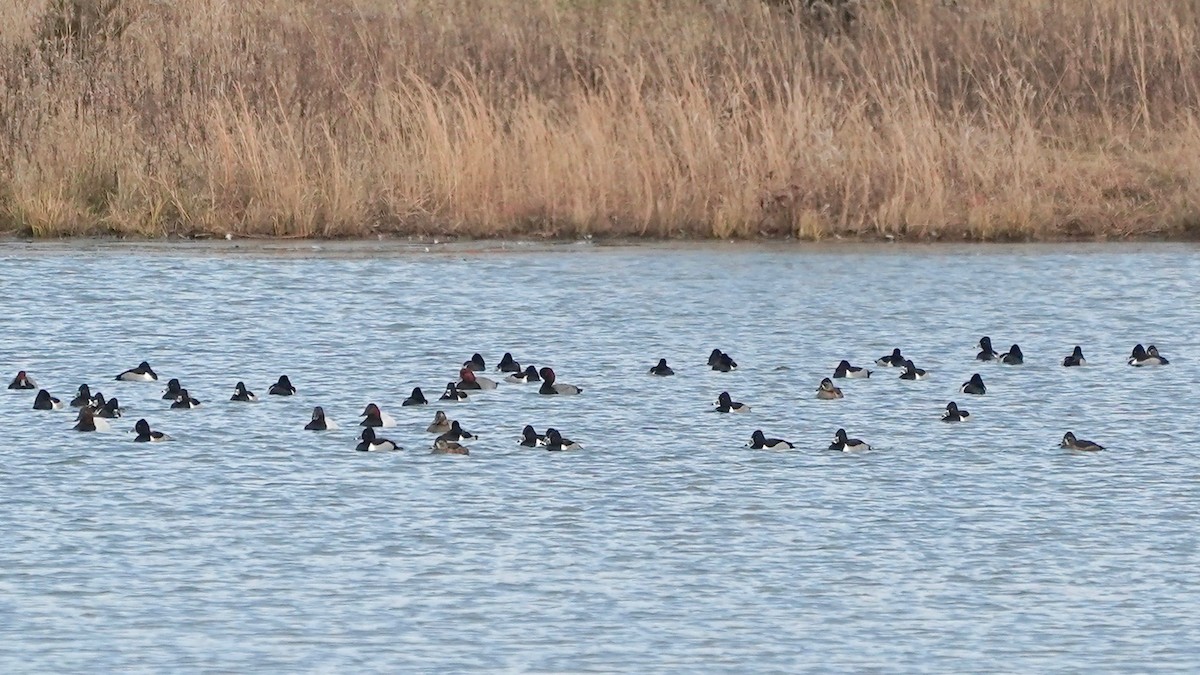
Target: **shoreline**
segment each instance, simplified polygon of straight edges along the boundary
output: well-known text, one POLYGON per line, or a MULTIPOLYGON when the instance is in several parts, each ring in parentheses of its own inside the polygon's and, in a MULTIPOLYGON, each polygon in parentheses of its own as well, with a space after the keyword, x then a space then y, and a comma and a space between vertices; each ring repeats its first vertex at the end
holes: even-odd
POLYGON ((1069 252, 1085 254, 1153 251, 1163 249, 1200 249, 1200 240, 1151 239, 997 242, 899 241, 864 240, 811 241, 792 239, 718 240, 714 239, 648 239, 626 238, 548 239, 492 238, 483 239, 401 238, 280 239, 265 238, 201 239, 126 239, 111 237, 74 237, 47 239, 0 237, 0 255, 13 251, 31 254, 60 254, 66 252, 162 252, 203 255, 259 255, 283 257, 331 257, 358 256, 366 253, 383 256, 454 255, 480 255, 599 254, 607 252, 658 251, 668 254, 710 252, 767 252, 813 254, 842 254, 858 252, 875 255, 912 255, 977 253, 990 254, 1069 252))

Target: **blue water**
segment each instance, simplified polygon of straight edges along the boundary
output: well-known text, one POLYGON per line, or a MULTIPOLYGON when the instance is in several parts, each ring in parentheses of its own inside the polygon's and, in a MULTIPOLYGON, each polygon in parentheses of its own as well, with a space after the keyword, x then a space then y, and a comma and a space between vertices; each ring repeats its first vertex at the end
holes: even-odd
POLYGON ((110 434, 73 433, 73 411, 33 412, 31 392, 0 392, 0 671, 532 671, 536 672, 1055 671, 1195 670, 1200 668, 1197 394, 1200 256, 1189 246, 848 248, 555 246, 525 250, 417 250, 361 244, 262 248, 9 244, 0 247, 0 368, 6 381, 20 368, 64 400, 83 382, 121 400, 127 414, 110 434), (494 364, 505 350, 586 389, 580 397, 540 398, 534 385, 505 385, 460 404, 400 408, 413 385, 435 395, 476 350, 494 364), (885 368, 869 380, 841 381, 845 400, 816 401, 815 387, 842 357, 864 366, 897 345, 933 376, 907 383, 885 368), (169 410, 160 385, 114 382, 113 375, 143 360, 187 386, 206 405, 191 411, 169 410), (467 458, 430 456, 426 426, 440 407, 480 436, 467 458), (372 400, 400 421, 381 433, 407 448, 399 453, 354 453, 356 415, 372 400), (559 454, 519 448, 515 440, 526 423, 559 428, 586 448, 559 454), (1025 350, 1024 367, 976 364, 974 345, 982 334, 1025 350), (1155 343, 1173 364, 1158 369, 1131 369, 1124 360, 1135 342, 1155 343), (127 430, 141 417, 176 438, 171 444, 135 444, 127 430), (825 450, 839 426, 875 447, 854 456, 825 450), (791 452, 752 451, 744 446, 755 428, 797 444, 791 452), (1057 446, 1068 429, 1108 447, 1099 454, 1072 453, 1057 446), (322 405, 343 429, 323 434, 303 431, 313 405, 322 405), (742 367, 727 375, 708 371, 704 362, 714 346, 729 351, 742 367), (753 408, 746 416, 708 412, 723 389, 753 408), (269 385, 286 372, 300 391, 291 399, 264 396, 269 385), (937 421, 949 399, 973 413, 961 426, 937 421), (227 402, 238 379, 264 397, 257 405, 227 402), (989 383, 984 398, 956 393, 973 371, 989 383), (1058 363, 1080 343, 1090 366, 1065 370, 1058 363), (664 356, 679 375, 662 380, 644 372, 664 356))

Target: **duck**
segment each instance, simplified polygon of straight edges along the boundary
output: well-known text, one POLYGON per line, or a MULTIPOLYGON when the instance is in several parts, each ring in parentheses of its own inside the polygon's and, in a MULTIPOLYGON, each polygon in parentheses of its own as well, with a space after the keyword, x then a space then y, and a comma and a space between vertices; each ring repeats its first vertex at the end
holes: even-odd
POLYGON ((649 374, 662 377, 671 376, 675 374, 672 368, 669 367, 665 358, 660 358, 657 364, 649 369, 649 374))
POLYGON ((365 452, 370 451, 392 451, 401 450, 402 448, 392 441, 388 439, 377 437, 372 427, 363 428, 360 438, 361 442, 357 444, 356 450, 365 452))
POLYGON ((523 372, 511 374, 506 377, 504 381, 511 383, 523 383, 540 382, 541 379, 535 366, 529 364, 523 372))
POLYGON ((419 405, 427 405, 429 402, 424 395, 422 389, 419 387, 414 387, 409 397, 404 400, 401 405, 403 407, 419 405))
POLYGON ((229 401, 240 402, 255 402, 259 399, 254 393, 248 390, 242 381, 236 383, 234 392, 229 401))
POLYGON ((171 409, 192 409, 200 406, 201 402, 191 396, 187 389, 181 389, 179 394, 176 399, 171 405, 171 409))
POLYGON ((862 440, 855 438, 848 438, 845 429, 839 428, 835 435, 834 440, 828 449, 843 452, 852 452, 869 451, 872 447, 862 440))
POLYGON ((830 378, 823 378, 817 390, 817 399, 828 400, 839 399, 844 398, 842 390, 834 385, 830 378))
POLYGON ((77 391, 77 394, 70 403, 71 406, 77 408, 83 407, 92 403, 92 395, 89 387, 86 383, 80 385, 77 391))
POLYGON ((168 381, 166 389, 164 389, 162 396, 162 400, 174 400, 178 395, 182 388, 179 378, 173 378, 168 381))
POLYGON ((465 392, 459 390, 456 383, 452 382, 448 382, 446 388, 438 400, 445 401, 463 401, 467 400, 468 396, 465 392))
POLYGON ((715 365, 720 359, 723 355, 723 352, 719 349, 713 349, 710 353, 708 358, 707 365, 711 367, 715 365))
POLYGON ((338 428, 337 424, 331 420, 327 419, 325 412, 321 406, 316 406, 313 410, 310 421, 305 425, 304 430, 319 431, 333 430, 338 428))
POLYGON ((743 403, 732 401, 729 393, 726 390, 719 395, 716 406, 715 411, 721 413, 743 413, 748 412, 752 409, 743 403))
POLYGON ((427 427, 426 431, 429 433, 442 434, 448 432, 451 428, 451 423, 444 411, 440 410, 436 412, 433 422, 427 427))
POLYGON ((1127 363, 1132 366, 1137 365, 1144 365, 1140 362, 1145 360, 1148 356, 1145 349, 1141 343, 1139 343, 1132 349, 1131 356, 1127 359, 1127 363))
POLYGON ((900 374, 899 379, 908 380, 923 380, 927 378, 928 374, 926 370, 918 368, 915 365, 911 360, 906 360, 904 366, 904 371, 900 374))
POLYGON ((467 368, 463 368, 459 371, 460 379, 456 386, 461 390, 491 390, 497 388, 497 382, 486 377, 476 375, 475 371, 467 368))
POLYGON ((367 427, 396 427, 396 421, 389 415, 381 410, 378 405, 372 402, 367 405, 361 414, 365 418, 360 422, 360 426, 367 427))
POLYGON ((275 384, 270 387, 268 391, 268 395, 287 396, 295 395, 297 390, 292 384, 287 375, 281 375, 275 384))
POLYGON ((152 431, 149 424, 146 419, 139 419, 135 424, 133 431, 137 433, 134 442, 161 442, 173 440, 171 436, 159 431, 152 431))
POLYGON ((497 372, 506 373, 520 373, 522 370, 520 363, 515 360, 509 352, 505 352, 500 362, 496 368, 497 372))
POLYGON ((1141 344, 1137 344, 1134 348, 1130 357, 1127 361, 1129 365, 1139 367, 1165 365, 1169 364, 1168 360, 1160 356, 1157 349, 1154 345, 1150 345, 1149 348, 1143 348, 1141 344))
POLYGON ((981 351, 977 354, 976 359, 977 360, 986 362, 998 359, 999 355, 993 348, 990 337, 984 335, 980 340, 977 346, 981 351))
POLYGON ((969 381, 963 384, 960 388, 961 393, 976 395, 982 395, 986 394, 986 387, 981 377, 977 372, 971 376, 969 381))
POLYGON ((545 446, 548 451, 570 451, 582 449, 582 445, 569 439, 563 437, 557 429, 553 428, 548 428, 545 433, 546 441, 545 446))
POLYGON ((467 368, 473 371, 481 372, 487 369, 483 357, 478 353, 474 353, 471 358, 463 363, 463 368, 467 368))
POLYGON ((1065 367, 1072 367, 1085 366, 1086 362, 1081 347, 1076 345, 1071 355, 1064 358, 1062 364, 1065 367))
POLYGON ((462 428, 459 422, 455 420, 451 422, 450 429, 446 432, 438 436, 438 440, 459 441, 466 439, 478 439, 478 436, 470 433, 462 428))
POLYGON ((92 397, 88 405, 95 410, 99 410, 107 405, 107 400, 102 392, 97 392, 92 397))
POLYGON ((1023 364, 1023 354, 1019 345, 1013 344, 1008 351, 1000 356, 1001 363, 1009 365, 1018 365, 1023 364))
POLYGON ((537 433, 532 425, 525 425, 522 431, 522 438, 520 442, 520 446, 532 448, 544 446, 547 440, 545 435, 537 433))
POLYGON ((947 404, 946 410, 941 417, 941 421, 946 422, 958 422, 966 420, 970 415, 969 411, 959 409, 956 402, 952 401, 947 404))
POLYGON ((719 372, 730 372, 737 369, 738 365, 728 354, 715 349, 716 357, 710 356, 710 364, 711 370, 719 372))
POLYGON ((37 388, 37 384, 30 378, 24 370, 19 370, 16 375, 7 388, 9 390, 31 390, 37 388))
POLYGON ((871 371, 861 367, 852 366, 847 360, 842 360, 836 368, 832 377, 835 378, 870 378, 871 371))
POLYGON ((147 361, 143 361, 135 368, 124 371, 114 378, 119 381, 148 382, 157 381, 158 377, 147 361))
POLYGON ((1103 446, 1089 440, 1079 439, 1071 432, 1067 432, 1064 436, 1060 445, 1061 447, 1079 451, 1097 451, 1104 450, 1103 446))
POLYGON ((96 409, 95 416, 108 419, 114 419, 122 417, 123 411, 120 407, 118 399, 114 397, 104 402, 104 404, 96 409))
POLYGON ((1156 346, 1152 344, 1147 347, 1147 354, 1150 359, 1158 360, 1158 365, 1166 365, 1170 363, 1166 358, 1161 356, 1156 346))
POLYGON ((469 448, 457 442, 440 439, 434 441, 431 454, 438 455, 470 455, 469 448))
POLYGON ((881 357, 875 361, 875 365, 883 367, 903 367, 906 359, 901 353, 900 348, 894 348, 891 354, 881 357))
POLYGON ((50 395, 47 390, 41 389, 35 397, 33 405, 33 410, 58 410, 64 407, 61 400, 50 395))
POLYGON ((752 449, 765 449, 772 450, 793 449, 794 445, 786 440, 773 438, 766 438, 764 434, 761 430, 755 430, 752 434, 749 446, 752 449))
POLYGON ((77 421, 72 430, 83 432, 88 432, 107 431, 111 428, 107 420, 95 416, 94 409, 89 406, 81 407, 77 417, 77 421))
POLYGON ((545 395, 573 395, 582 393, 583 389, 577 386, 569 384, 560 384, 556 383, 556 376, 553 370, 548 367, 542 367, 539 372, 542 383, 539 389, 539 393, 545 395))

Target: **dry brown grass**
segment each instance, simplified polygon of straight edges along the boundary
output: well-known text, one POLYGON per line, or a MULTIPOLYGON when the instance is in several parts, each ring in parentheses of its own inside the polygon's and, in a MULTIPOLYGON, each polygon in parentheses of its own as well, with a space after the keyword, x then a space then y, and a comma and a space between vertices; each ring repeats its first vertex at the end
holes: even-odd
POLYGON ((1200 232, 1200 6, 1191 0, 1061 2, 1057 0, 867 0, 850 28, 751 0, 195 0, 43 0, 0 9, 0 229, 42 236, 101 234, 144 236, 215 234, 336 237, 381 233, 477 236, 900 237, 914 239, 1052 239, 1068 237, 1190 237, 1200 232))

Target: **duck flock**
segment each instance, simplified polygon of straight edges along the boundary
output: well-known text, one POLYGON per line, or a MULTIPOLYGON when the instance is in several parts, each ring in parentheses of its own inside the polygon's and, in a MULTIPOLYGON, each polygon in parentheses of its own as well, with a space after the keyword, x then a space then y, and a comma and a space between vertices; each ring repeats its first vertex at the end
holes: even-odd
MULTIPOLYGON (((123 412, 117 397, 107 398, 84 382, 68 404, 38 386, 34 379, 23 369, 11 380, 8 390, 37 390, 31 408, 40 411, 60 410, 68 406, 78 409, 73 429, 80 432, 108 431, 123 412)), ((495 368, 507 385, 537 385, 539 395, 567 396, 583 394, 582 387, 559 382, 553 369, 548 367, 522 366, 507 352, 495 368)), ((456 403, 499 386, 497 381, 480 374, 487 371, 486 361, 478 352, 460 366, 458 382, 448 382, 436 402, 456 403)), ((397 443, 380 435, 378 430, 398 425, 376 402, 370 402, 362 409, 356 451, 396 451, 404 449, 397 443)), ((478 438, 439 409, 425 431, 435 436, 430 446, 432 454, 467 455, 471 452, 463 442, 478 438)), ((561 451, 582 449, 581 445, 551 427, 540 433, 530 424, 523 427, 518 442, 522 447, 561 451)), ((842 359, 830 377, 823 378, 816 389, 816 399, 837 400, 846 396, 833 380, 872 378, 872 371, 842 359)), ((876 367, 900 370, 899 380, 925 380, 929 374, 895 348, 891 353, 875 360, 876 367)), ((976 361, 1015 365, 1024 364, 1024 354, 1016 343, 1003 353, 996 352, 989 336, 979 339, 976 361)), ((168 381, 161 398, 169 409, 191 409, 204 405, 175 378, 168 381)), ((1170 363, 1154 346, 1135 345, 1126 363, 1134 367, 1164 366, 1170 363)), ((837 429, 828 449, 847 453, 871 450, 869 443, 849 436, 845 429, 837 429)), ((116 374, 115 381, 151 383, 159 381, 159 376, 145 360, 136 367, 116 374)), ((747 446, 753 449, 783 450, 795 448, 791 441, 768 437, 761 429, 753 431, 747 446)), ((132 428, 135 442, 159 442, 173 440, 168 434, 152 428, 147 419, 138 419, 132 428)), ((706 366, 717 372, 731 372, 739 367, 731 356, 719 349, 712 349, 706 366)), ((339 428, 318 405, 303 428, 317 433, 339 428)), ((749 405, 733 400, 726 390, 717 395, 715 413, 742 413, 750 411, 749 405)), ((1079 438, 1069 430, 1061 439, 1061 447, 1081 451, 1098 451, 1104 449, 1099 443, 1079 438)), ((967 421, 972 415, 951 399, 940 419, 946 424, 967 421)), ((975 396, 987 395, 987 386, 979 372, 959 387, 959 393, 975 396)), ((298 391, 285 374, 267 389, 267 396, 293 396, 298 391)), ((238 381, 229 400, 235 403, 257 403, 258 396, 238 381)), ((1077 346, 1062 361, 1062 367, 1082 367, 1087 365, 1081 346, 1077 346)), ((650 377, 669 377, 675 374, 664 357, 646 371, 650 377)), ((404 407, 432 405, 419 386, 400 405, 404 407)))

